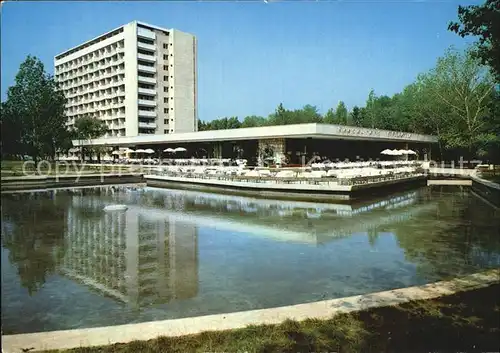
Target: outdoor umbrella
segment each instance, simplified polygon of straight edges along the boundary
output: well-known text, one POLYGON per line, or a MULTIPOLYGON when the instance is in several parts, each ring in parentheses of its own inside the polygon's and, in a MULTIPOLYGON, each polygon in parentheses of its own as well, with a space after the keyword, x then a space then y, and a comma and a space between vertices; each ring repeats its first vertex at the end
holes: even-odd
POLYGON ((379 153, 386 155, 390 155, 392 152, 390 149, 386 149, 382 151, 379 153))
POLYGON ((400 149, 402 150, 398 150, 398 153, 401 155, 407 155, 408 153, 408 151, 406 150, 400 149))
POLYGON ((154 150, 152 149, 146 149, 144 152, 148 154, 153 154, 154 152, 154 150))
POLYGON ((391 151, 391 155, 398 156, 402 155, 403 153, 402 154, 401 150, 399 150, 395 149, 391 151))
POLYGON ((183 152, 187 151, 186 148, 180 147, 178 147, 174 149, 174 152, 183 152))
POLYGON ((133 149, 127 148, 124 152, 126 153, 130 153, 135 152, 133 149))
POLYGON ((418 153, 412 150, 407 150, 407 154, 415 155, 418 153))
POLYGON ((111 153, 113 155, 119 155, 120 153, 121 152, 116 150, 111 153))
POLYGON ((171 153, 175 152, 175 150, 171 148, 166 148, 168 149, 164 149, 163 152, 167 152, 171 153))
POLYGON ((139 153, 146 153, 146 150, 142 149, 138 149, 134 152, 139 153))

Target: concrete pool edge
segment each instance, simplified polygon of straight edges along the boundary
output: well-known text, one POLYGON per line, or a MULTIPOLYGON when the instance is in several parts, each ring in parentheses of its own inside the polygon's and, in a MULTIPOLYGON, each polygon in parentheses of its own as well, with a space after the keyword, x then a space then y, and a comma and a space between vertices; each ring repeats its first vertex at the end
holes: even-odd
POLYGON ((44 176, 2 177, 0 190, 2 194, 10 192, 32 190, 49 190, 57 188, 76 188, 86 186, 99 186, 125 184, 136 184, 145 183, 142 174, 126 173, 111 173, 103 174, 64 175, 44 176))
POLYGON ((212 315, 111 326, 94 328, 10 335, 2 336, 2 352, 7 353, 20 352, 24 349, 31 348, 35 351, 54 349, 67 349, 83 347, 107 345, 117 343, 125 343, 137 340, 148 340, 163 336, 179 336, 200 333, 204 331, 217 331, 243 328, 249 325, 278 324, 288 319, 300 321, 311 318, 320 319, 327 319, 337 314, 405 303, 414 300, 433 299, 442 296, 464 291, 486 287, 492 284, 500 282, 500 269, 493 269, 466 276, 424 285, 348 297, 288 306, 212 315))
POLYGON ((390 180, 380 181, 357 185, 288 184, 235 181, 212 179, 202 179, 183 177, 152 175, 144 175, 147 186, 161 188, 167 188, 224 194, 229 194, 241 196, 248 196, 260 198, 270 198, 301 201, 306 200, 320 202, 344 201, 348 202, 360 197, 372 196, 385 191, 395 191, 417 185, 425 185, 427 180, 427 176, 423 174, 409 177, 390 180))

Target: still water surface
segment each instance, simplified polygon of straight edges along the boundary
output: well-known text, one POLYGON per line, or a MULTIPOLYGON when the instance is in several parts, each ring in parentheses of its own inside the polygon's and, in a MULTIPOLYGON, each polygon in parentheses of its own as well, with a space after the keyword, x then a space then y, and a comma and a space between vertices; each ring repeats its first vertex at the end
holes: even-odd
POLYGON ((500 267, 500 215, 474 195, 457 188, 423 188, 351 205, 322 204, 265 200, 193 192, 146 188, 99 188, 2 195, 2 328, 4 334, 103 326, 289 305, 423 284, 488 268, 500 267), (127 212, 103 212, 104 206, 117 203, 129 205, 127 212))

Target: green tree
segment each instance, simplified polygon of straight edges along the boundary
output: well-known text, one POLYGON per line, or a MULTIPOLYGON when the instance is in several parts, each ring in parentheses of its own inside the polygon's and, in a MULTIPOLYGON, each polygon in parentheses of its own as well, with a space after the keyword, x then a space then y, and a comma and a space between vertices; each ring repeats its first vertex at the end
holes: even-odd
POLYGON ((450 109, 437 101, 435 96, 425 80, 425 75, 418 75, 416 82, 408 86, 404 90, 404 95, 411 97, 408 103, 407 109, 412 119, 409 125, 413 127, 412 132, 436 135, 438 138, 438 145, 441 159, 443 158, 444 152, 444 147, 446 143, 447 130, 450 125, 450 109))
POLYGON ((366 103, 366 108, 367 118, 365 122, 365 127, 370 127, 374 129, 375 125, 374 104, 376 99, 376 96, 374 91, 372 88, 369 93, 368 99, 366 103))
POLYGON ((369 113, 371 122, 371 126, 369 126, 373 128, 386 129, 395 129, 394 122, 397 118, 395 117, 396 113, 396 108, 393 103, 393 99, 385 95, 373 98, 373 101, 370 105, 369 113))
POLYGON ((349 121, 351 125, 356 126, 362 127, 366 127, 370 126, 367 109, 363 107, 354 106, 352 112, 350 113, 350 117, 349 121))
POLYGON ((239 117, 232 117, 228 119, 227 120, 227 124, 225 128, 228 129, 236 129, 241 127, 241 123, 238 118, 239 117))
POLYGON ((362 114, 361 110, 358 106, 354 106, 351 112, 350 113, 350 119, 349 119, 352 125, 357 126, 362 126, 362 114))
MULTIPOLYGON (((21 153, 31 155, 36 163, 42 158, 47 157, 53 158, 60 147, 67 142, 66 117, 64 113, 66 100, 53 77, 45 72, 42 62, 36 57, 28 56, 26 60, 22 63, 16 76, 14 85, 7 90, 7 99, 4 106, 7 112, 5 123, 14 127, 13 141, 8 141, 22 148, 21 153), (12 123, 12 119, 17 119, 17 123, 12 123)), ((4 118, 1 123, 4 124, 4 118)))
POLYGON ((280 103, 276 109, 274 113, 273 113, 268 117, 269 125, 283 125, 290 124, 291 122, 290 116, 290 112, 284 108, 282 103, 280 103))
POLYGON ((293 123, 321 123, 323 119, 316 106, 314 106, 307 104, 301 109, 296 110, 293 112, 295 116, 292 119, 293 123))
POLYGON ((223 118, 215 119, 209 122, 203 122, 199 121, 198 124, 198 131, 216 130, 229 129, 234 129, 239 128, 241 127, 241 123, 238 118, 239 117, 233 117, 229 118, 225 117, 223 118))
POLYGON ((21 196, 23 202, 21 211, 19 205, 10 198, 1 199, 7 212, 3 216, 2 221, 6 221, 14 226, 2 233, 3 246, 9 250, 9 262, 17 267, 20 283, 28 292, 30 296, 36 293, 44 284, 48 276, 55 273, 64 256, 66 250, 64 234, 67 230, 66 223, 67 217, 66 213, 68 198, 56 199, 50 199, 43 195, 32 195, 26 194, 21 196))
POLYGON ((475 156, 479 146, 484 143, 484 138, 489 138, 485 135, 487 131, 488 121, 491 117, 489 109, 493 95, 495 84, 491 74, 470 51, 460 52, 452 48, 447 51, 443 57, 439 58, 435 67, 422 77, 424 87, 428 90, 427 97, 437 105, 443 105, 442 111, 449 110, 450 118, 445 134, 447 147, 464 149, 469 153, 469 157, 475 156))
POLYGON ((335 111, 335 123, 341 125, 347 125, 348 119, 348 111, 344 102, 340 101, 335 111))
MULTIPOLYGON (((103 136, 108 130, 106 123, 104 121, 94 117, 88 116, 83 116, 75 121, 73 134, 75 139, 80 141, 80 145, 84 142, 89 142, 90 140, 99 138, 103 136)), ((82 145, 81 154, 82 161, 84 160, 87 152, 91 157, 92 153, 98 153, 98 157, 100 151, 90 146, 84 147, 82 145)))
POLYGON ((325 114, 323 118, 323 122, 327 124, 334 124, 336 123, 335 116, 335 112, 333 108, 330 108, 325 114))
POLYGON ((447 28, 463 37, 468 36, 474 36, 479 38, 472 53, 481 60, 483 64, 490 66, 491 70, 495 77, 497 83, 500 83, 500 0, 486 0, 484 4, 480 5, 462 6, 458 6, 458 16, 459 22, 451 22, 447 28))
POLYGON ((205 131, 209 130, 209 123, 207 123, 201 120, 198 120, 198 131, 205 131))
POLYGON ((14 156, 22 154, 25 149, 22 143, 22 125, 20 120, 17 115, 8 102, 2 102, 0 107, 1 139, 2 155, 4 158, 8 156, 14 156))
POLYGON ((477 148, 477 155, 482 158, 484 157, 488 158, 490 162, 499 163, 500 161, 500 91, 495 89, 492 93, 491 100, 488 110, 488 115, 485 120, 485 125, 482 134, 479 138, 479 142, 477 148))
POLYGON ((241 125, 242 128, 265 126, 266 126, 268 122, 266 118, 259 116, 249 116, 245 117, 241 125))

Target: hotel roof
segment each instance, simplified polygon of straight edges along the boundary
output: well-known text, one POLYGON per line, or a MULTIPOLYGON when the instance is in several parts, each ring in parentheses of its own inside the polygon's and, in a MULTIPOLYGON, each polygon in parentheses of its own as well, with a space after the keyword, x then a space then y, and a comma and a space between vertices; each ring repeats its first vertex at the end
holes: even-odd
MULTIPOLYGON (((56 61, 87 47, 99 42, 103 38, 116 34, 121 31, 123 31, 123 29, 127 24, 121 26, 113 29, 102 34, 98 36, 88 40, 78 45, 64 51, 56 55, 54 59, 56 61)), ((135 23, 139 26, 151 29, 162 31, 166 33, 173 30, 149 24, 144 22, 137 21, 133 21, 129 23, 135 23)))

